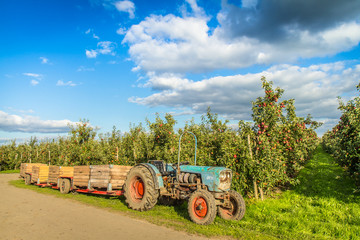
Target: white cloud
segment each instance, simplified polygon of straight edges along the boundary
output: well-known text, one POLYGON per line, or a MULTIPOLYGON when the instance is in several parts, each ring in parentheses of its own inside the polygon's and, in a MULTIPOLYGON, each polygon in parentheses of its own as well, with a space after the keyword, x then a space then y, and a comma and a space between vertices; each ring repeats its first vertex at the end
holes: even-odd
POLYGON ((102 41, 97 44, 98 48, 97 50, 99 54, 110 55, 115 55, 114 50, 116 46, 116 44, 110 41, 102 41))
POLYGON ((34 86, 38 85, 43 78, 43 75, 42 74, 32 73, 24 73, 22 74, 28 77, 34 78, 36 79, 32 79, 30 82, 31 85, 34 86))
POLYGON ((0 130, 7 132, 16 132, 39 133, 64 133, 69 131, 68 124, 74 124, 76 123, 69 120, 41 120, 40 118, 32 116, 25 116, 11 115, 5 112, 0 111, 0 130))
POLYGON ((101 54, 106 55, 110 55, 114 56, 115 54, 115 52, 114 51, 116 47, 116 43, 109 41, 102 41, 97 44, 97 49, 95 50, 86 50, 86 56, 89 58, 95 58, 99 55, 101 54))
POLYGON ((127 31, 127 29, 123 27, 121 27, 115 32, 120 35, 125 35, 127 31))
POLYGON ((41 63, 44 64, 49 64, 50 63, 48 58, 44 57, 40 57, 41 63))
POLYGON ((87 29, 89 30, 85 31, 85 34, 89 35, 87 34, 92 34, 92 37, 95 39, 99 40, 101 38, 99 37, 94 33, 93 29, 87 29))
POLYGON ((58 86, 68 86, 73 87, 79 85, 77 84, 76 84, 71 81, 65 82, 61 80, 58 80, 57 84, 55 85, 58 86))
POLYGON ((346 93, 350 93, 354 94, 355 87, 360 77, 360 69, 358 65, 348 67, 346 62, 338 62, 338 63, 315 65, 307 67, 301 67, 293 65, 280 65, 272 67, 262 72, 253 74, 226 76, 220 76, 198 81, 194 81, 184 78, 179 75, 170 74, 154 75, 149 74, 150 79, 144 86, 149 87, 158 92, 146 97, 132 97, 128 101, 153 107, 160 106, 164 106, 184 109, 185 107, 189 111, 201 114, 205 112, 209 105, 214 112, 219 113, 229 118, 251 120, 251 101, 253 101, 258 97, 264 95, 260 80, 263 75, 270 81, 274 81, 274 87, 278 86, 286 90, 283 99, 295 98, 296 102, 297 112, 300 116, 305 116, 309 113, 318 118, 338 118, 339 116, 337 97, 346 93))
POLYGON ((99 53, 95 50, 86 50, 86 56, 89 58, 96 58, 98 54, 99 53))
MULTIPOLYGON (((360 22, 353 20, 344 21, 321 28, 298 28, 294 25, 285 25, 281 28, 283 39, 272 39, 250 34, 237 35, 233 37, 228 34, 233 26, 225 23, 234 19, 228 16, 233 13, 223 11, 218 14, 219 25, 213 30, 208 26, 209 18, 203 15, 178 17, 171 14, 165 16, 151 15, 138 24, 131 26, 125 35, 123 42, 128 44, 130 57, 134 61, 138 68, 148 72, 155 72, 159 73, 166 72, 179 73, 196 72, 205 72, 220 69, 234 69, 247 67, 257 64, 277 64, 283 62, 294 62, 298 59, 329 56, 340 52, 349 50, 360 43, 360 22)), ((200 11, 195 1, 188 1, 194 11, 200 11)), ((245 4, 255 4, 250 1, 245 4)), ((124 33, 121 29, 119 33, 124 33)), ((273 35, 278 34, 273 31, 273 35)))
POLYGON ((34 78, 41 80, 43 77, 43 75, 42 74, 32 73, 23 73, 23 75, 34 78))
POLYGON ((114 4, 117 10, 121 12, 127 12, 129 14, 129 18, 133 19, 135 16, 134 11, 135 13, 135 4, 131 1, 126 0, 124 1, 119 1, 114 4))
POLYGON ((199 7, 197 3, 197 0, 185 0, 185 2, 189 5, 184 4, 182 5, 180 10, 181 10, 183 16, 185 17, 189 16, 202 17, 206 17, 205 10, 204 12, 203 8, 199 7), (190 12, 188 11, 187 6, 189 6, 191 10, 190 12))
POLYGON ((30 81, 30 84, 33 86, 35 86, 39 84, 39 81, 33 79, 33 80, 30 81))

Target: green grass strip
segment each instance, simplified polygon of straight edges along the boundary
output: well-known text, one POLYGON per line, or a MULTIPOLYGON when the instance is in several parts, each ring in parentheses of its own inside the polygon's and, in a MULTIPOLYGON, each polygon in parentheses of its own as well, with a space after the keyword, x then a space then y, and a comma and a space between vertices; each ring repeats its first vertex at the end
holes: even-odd
POLYGON ((4 174, 15 173, 20 173, 20 170, 3 170, 5 171, 0 171, 0 174, 4 174))
POLYGON ((120 212, 132 217, 144 219, 155 224, 169 227, 179 230, 210 237, 215 236, 229 236, 242 239, 360 239, 360 195, 354 193, 355 186, 352 180, 346 176, 343 170, 335 164, 333 159, 319 147, 313 157, 300 173, 299 177, 301 184, 291 190, 284 192, 279 199, 267 199, 263 201, 254 202, 247 201, 247 211, 245 217, 240 221, 226 221, 217 217, 213 225, 203 226, 192 223, 188 216, 186 203, 181 206, 171 207, 157 205, 152 210, 145 212, 139 212, 127 209, 123 196, 119 198, 78 194, 61 194, 56 190, 25 185, 23 181, 19 180, 11 181, 12 184, 18 187, 30 189, 42 193, 51 194, 63 198, 68 198, 98 207, 120 212))

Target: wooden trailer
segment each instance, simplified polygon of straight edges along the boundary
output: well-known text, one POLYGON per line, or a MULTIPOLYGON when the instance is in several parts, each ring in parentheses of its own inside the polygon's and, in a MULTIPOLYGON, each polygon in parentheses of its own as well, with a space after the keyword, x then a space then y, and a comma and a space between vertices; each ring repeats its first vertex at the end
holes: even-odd
POLYGON ((73 181, 73 182, 72 186, 78 188, 87 188, 89 183, 90 175, 90 166, 74 166, 73 181))
POLYGON ((50 167, 49 165, 49 173, 48 182, 46 182, 50 185, 56 185, 58 184, 58 180, 60 173, 60 166, 51 165, 50 167))
POLYGON ((20 168, 20 177, 25 178, 26 174, 26 173, 31 174, 32 172, 32 166, 45 165, 46 167, 46 164, 38 163, 21 163, 20 168))
POLYGON ((32 183, 33 175, 33 167, 40 166, 47 166, 46 164, 38 163, 21 163, 20 170, 20 177, 25 179, 25 184, 27 184, 28 185, 32 183))
POLYGON ((90 166, 75 166, 74 168, 73 177, 68 177, 60 176, 58 185, 61 193, 67 193, 72 190, 79 192, 86 193, 100 194, 111 195, 122 195, 123 192, 121 190, 125 182, 126 177, 132 166, 108 165, 92 165, 90 166))
POLYGON ((31 183, 40 184, 47 184, 49 175, 49 166, 45 165, 34 165, 36 166, 32 166, 31 183))

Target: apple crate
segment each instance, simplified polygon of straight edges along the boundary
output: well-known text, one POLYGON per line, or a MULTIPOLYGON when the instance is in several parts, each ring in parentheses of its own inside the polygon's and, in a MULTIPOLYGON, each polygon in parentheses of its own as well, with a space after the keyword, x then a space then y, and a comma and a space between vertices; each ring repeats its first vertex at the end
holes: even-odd
POLYGON ((46 166, 46 164, 38 163, 21 163, 20 170, 20 176, 24 178, 26 173, 32 173, 32 167, 35 166, 42 166, 40 165, 46 166))
POLYGON ((90 177, 90 166, 74 166, 73 179, 73 185, 77 187, 87 187, 89 183, 90 177))
POLYGON ((34 165, 36 166, 32 166, 32 171, 31 182, 34 183, 39 184, 43 183, 47 183, 48 182, 49 172, 49 166, 45 165, 34 165))

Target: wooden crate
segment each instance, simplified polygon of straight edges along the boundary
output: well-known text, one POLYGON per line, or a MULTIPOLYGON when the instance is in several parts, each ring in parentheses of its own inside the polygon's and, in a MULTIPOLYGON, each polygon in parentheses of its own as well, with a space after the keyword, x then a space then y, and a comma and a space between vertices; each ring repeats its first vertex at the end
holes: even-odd
POLYGON ((91 165, 90 168, 90 186, 93 188, 108 188, 108 184, 110 183, 110 165, 91 165))
POLYGON ((132 166, 113 165, 112 166, 110 169, 110 175, 111 177, 110 182, 113 190, 114 189, 122 189, 126 179, 126 177, 132 166))
POLYGON ((49 166, 49 174, 48 181, 49 185, 51 183, 56 183, 57 185, 59 174, 60 176, 60 166, 56 166, 53 165, 49 166))
POLYGON ((45 165, 34 165, 36 166, 32 166, 32 171, 31 182, 39 184, 42 183, 46 183, 48 182, 49 170, 49 166, 45 165))
POLYGON ((90 166, 74 166, 74 170, 73 181, 74 186, 83 187, 87 187, 89 182, 90 176, 90 166))
POLYGON ((25 173, 32 173, 32 166, 42 166, 40 165, 46 166, 46 164, 38 163, 21 163, 20 170, 20 175, 21 177, 25 177, 25 173))
POLYGON ((62 166, 60 168, 59 176, 62 177, 73 177, 74 175, 74 167, 70 167, 62 166))

